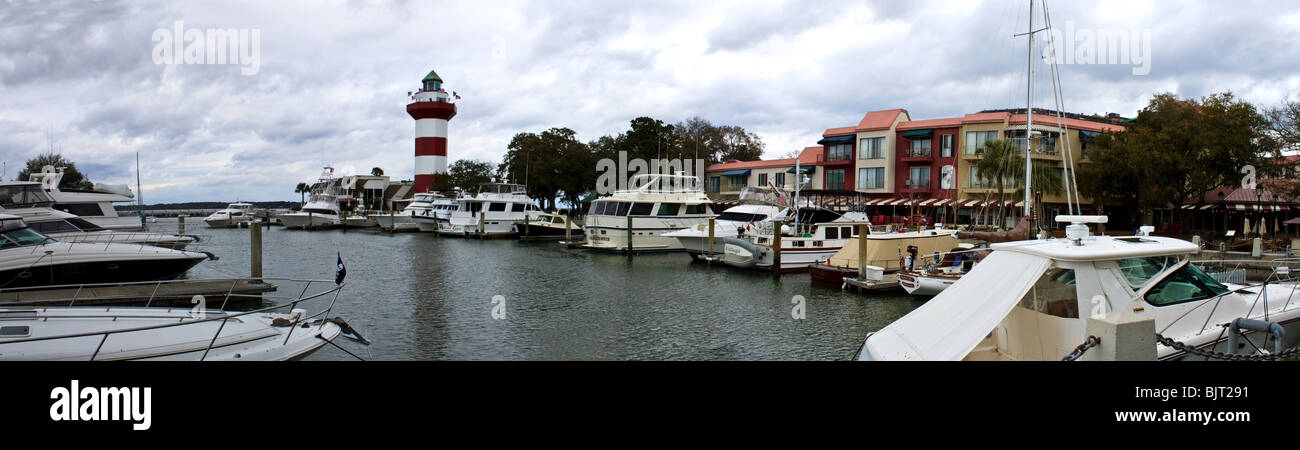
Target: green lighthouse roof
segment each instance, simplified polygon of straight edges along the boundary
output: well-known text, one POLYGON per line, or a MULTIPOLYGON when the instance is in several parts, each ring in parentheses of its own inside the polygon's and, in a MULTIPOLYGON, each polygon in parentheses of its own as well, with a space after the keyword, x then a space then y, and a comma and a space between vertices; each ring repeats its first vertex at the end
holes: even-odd
POLYGON ((434 80, 432 81, 442 82, 443 80, 437 75, 435 71, 431 70, 422 80, 423 81, 427 81, 434 80))

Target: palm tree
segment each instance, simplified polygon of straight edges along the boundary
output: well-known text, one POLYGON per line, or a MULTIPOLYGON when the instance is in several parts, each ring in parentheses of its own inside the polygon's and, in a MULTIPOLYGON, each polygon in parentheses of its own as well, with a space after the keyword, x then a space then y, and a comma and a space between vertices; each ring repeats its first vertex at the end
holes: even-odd
POLYGON ((1003 221, 1006 216, 1005 187, 1005 181, 1018 179, 1012 175, 1016 168, 1022 164, 1019 147, 1010 141, 1002 140, 989 140, 976 151, 983 156, 975 165, 977 175, 982 178, 994 180, 999 197, 999 214, 997 222, 999 227, 1003 227, 1003 221))
MULTIPOLYGON (((1039 228, 1043 229, 1042 223, 1045 218, 1042 199, 1044 195, 1057 196, 1065 194, 1063 175, 1059 167, 1055 167, 1042 162, 1034 161, 1032 168, 1032 189, 1034 212, 1034 216, 1038 223, 1039 228)), ((1014 195, 1018 198, 1024 196, 1024 187, 1019 187, 1014 195)))
POLYGON ((310 186, 306 183, 299 183, 296 187, 294 193, 300 193, 301 201, 300 206, 305 204, 305 193, 310 192, 310 186))

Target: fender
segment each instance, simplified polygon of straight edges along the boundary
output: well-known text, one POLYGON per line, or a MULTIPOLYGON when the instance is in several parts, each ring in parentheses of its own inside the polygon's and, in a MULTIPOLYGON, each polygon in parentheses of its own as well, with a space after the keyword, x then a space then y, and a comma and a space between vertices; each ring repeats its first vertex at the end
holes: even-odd
POLYGON ((723 262, 734 267, 746 268, 753 267, 758 261, 760 253, 760 247, 747 240, 733 237, 722 238, 725 245, 734 245, 745 249, 750 252, 750 259, 743 261, 734 261, 728 258, 724 254, 723 262))

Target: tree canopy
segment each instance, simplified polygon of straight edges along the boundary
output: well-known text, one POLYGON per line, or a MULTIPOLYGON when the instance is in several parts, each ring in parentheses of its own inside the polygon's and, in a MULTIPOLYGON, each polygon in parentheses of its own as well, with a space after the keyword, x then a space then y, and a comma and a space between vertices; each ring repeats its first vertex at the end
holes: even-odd
POLYGON ((78 170, 74 163, 64 158, 61 154, 50 151, 27 161, 25 167, 17 174, 17 180, 27 181, 31 173, 39 173, 45 165, 52 166, 56 168, 63 168, 64 173, 59 185, 59 189, 77 189, 88 190, 93 188, 93 183, 78 170))
POLYGON ((493 182, 493 166, 491 162, 463 159, 453 162, 449 168, 448 173, 438 176, 432 190, 437 191, 448 191, 454 189, 460 189, 470 192, 475 192, 480 184, 493 182))
POLYGON ((575 131, 567 128, 552 128, 540 133, 517 133, 508 146, 508 150, 497 170, 498 176, 515 183, 526 184, 530 197, 542 200, 542 208, 553 208, 556 197, 562 197, 566 202, 575 203, 581 194, 593 188, 597 175, 595 170, 597 158, 589 146, 577 140, 575 131))

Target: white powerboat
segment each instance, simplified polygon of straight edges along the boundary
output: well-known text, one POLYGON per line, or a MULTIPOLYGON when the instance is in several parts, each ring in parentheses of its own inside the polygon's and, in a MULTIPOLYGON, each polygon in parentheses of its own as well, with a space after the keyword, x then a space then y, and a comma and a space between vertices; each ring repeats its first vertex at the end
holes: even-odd
POLYGON ((307 203, 297 212, 276 215, 285 228, 292 229, 320 229, 337 227, 341 225, 339 204, 339 197, 341 193, 340 178, 334 176, 332 167, 326 166, 323 171, 318 181, 312 188, 312 193, 307 203))
MULTIPOLYGON (((0 360, 80 361, 129 360, 208 360, 233 361, 289 360, 302 358, 342 335, 350 334, 362 342, 366 342, 341 319, 328 317, 341 286, 331 281, 316 281, 315 286, 330 286, 322 292, 308 293, 304 287, 304 297, 251 311, 227 311, 202 308, 95 307, 39 307, 13 306, 0 308, 0 319, 5 325, 0 332, 0 360), (315 314, 300 308, 305 301, 330 298, 330 306, 315 314)), ((97 286, 87 284, 84 290, 93 291, 97 286)))
POLYGON ((451 214, 459 209, 460 205, 458 199, 437 195, 433 199, 428 208, 413 215, 412 220, 420 232, 451 233, 450 220, 451 214))
MULTIPOLYGON (((513 236, 516 232, 514 225, 524 220, 528 216, 534 216, 541 213, 533 200, 526 195, 526 187, 522 185, 501 183, 486 183, 481 185, 478 193, 473 196, 463 196, 457 200, 457 209, 450 212, 445 229, 438 230, 442 234, 462 236, 497 237, 513 236)), ((436 216, 425 215, 414 218, 425 230, 425 223, 437 220, 436 216)))
MULTIPOLYGON (((932 263, 924 266, 912 262, 912 268, 898 271, 898 283, 908 294, 916 296, 935 296, 953 284, 970 270, 978 260, 978 254, 974 251, 964 248, 957 248, 938 257, 938 262, 934 263, 935 258, 931 257, 932 263)), ((912 261, 919 259, 917 255, 911 255, 912 261)))
MULTIPOLYGON (((1284 346, 1294 346, 1300 339, 1300 303, 1291 299, 1299 286, 1291 281, 1253 286, 1220 283, 1194 265, 1189 258, 1199 250, 1196 245, 1178 239, 1148 236, 1119 237, 1090 236, 1085 223, 1104 223, 1106 217, 1058 216, 1057 220, 1074 223, 1067 229, 1067 237, 991 244, 992 253, 952 285, 915 310, 867 337, 859 353, 859 360, 1060 360, 1088 338, 1085 329, 1088 318, 1116 311, 1152 319, 1158 334, 1197 349, 1236 352, 1223 344, 1231 338, 1222 327, 1240 317, 1280 324, 1285 331, 1284 346)), ((1159 360, 1178 359, 1188 356, 1184 350, 1158 344, 1150 337, 1159 360)))
POLYGON ((59 187, 63 174, 62 168, 47 166, 41 172, 29 174, 29 181, 37 182, 53 200, 52 208, 79 216, 103 228, 116 231, 141 231, 145 228, 140 217, 120 216, 112 204, 135 201, 135 195, 127 185, 119 185, 95 184, 92 190, 66 190, 59 187))
MULTIPOLYGON (((745 187, 739 195, 739 205, 726 209, 714 219, 713 235, 714 239, 712 254, 721 254, 725 252, 724 237, 740 237, 748 229, 779 214, 786 203, 786 197, 774 188, 745 187)), ((708 241, 709 233, 707 221, 692 227, 666 233, 662 236, 676 238, 683 249, 693 257, 700 257, 708 252, 708 241)))
POLYGON ((18 216, 32 229, 46 236, 62 242, 109 243, 143 244, 175 249, 182 249, 199 240, 195 237, 162 233, 110 231, 70 213, 49 208, 54 202, 37 182, 0 182, 0 211, 18 216))
POLYGON ((525 220, 515 225, 516 230, 521 238, 536 238, 540 239, 553 238, 564 238, 567 234, 576 240, 584 237, 582 224, 570 220, 567 216, 555 213, 540 213, 529 217, 525 220))
POLYGON ((140 244, 61 242, 33 230, 18 216, 0 213, 0 288, 68 284, 140 281, 177 278, 199 262, 209 258, 207 254, 182 251, 140 244))
POLYGON ((203 219, 206 225, 211 228, 234 228, 247 226, 249 222, 253 220, 255 215, 254 205, 249 203, 237 202, 229 204, 226 208, 217 211, 203 219))
POLYGON ((701 189, 698 177, 681 175, 647 174, 632 177, 629 181, 630 188, 593 201, 584 224, 586 239, 584 248, 622 253, 627 253, 629 232, 632 240, 631 250, 638 253, 653 252, 684 251, 681 240, 665 234, 706 224, 708 219, 716 217, 711 208, 712 202, 701 189))
POLYGON ((774 239, 775 223, 782 223, 780 271, 797 271, 806 270, 813 264, 826 260, 838 252, 857 234, 859 225, 872 225, 865 214, 854 212, 840 214, 826 209, 805 207, 797 211, 787 210, 772 220, 758 223, 739 237, 724 237, 725 244, 722 262, 737 267, 771 270, 775 264, 774 239))
POLYGON ((416 193, 411 199, 402 200, 408 204, 400 212, 371 214, 370 218, 375 221, 380 228, 387 231, 418 231, 419 227, 412 218, 430 210, 435 199, 442 196, 435 193, 416 193))

